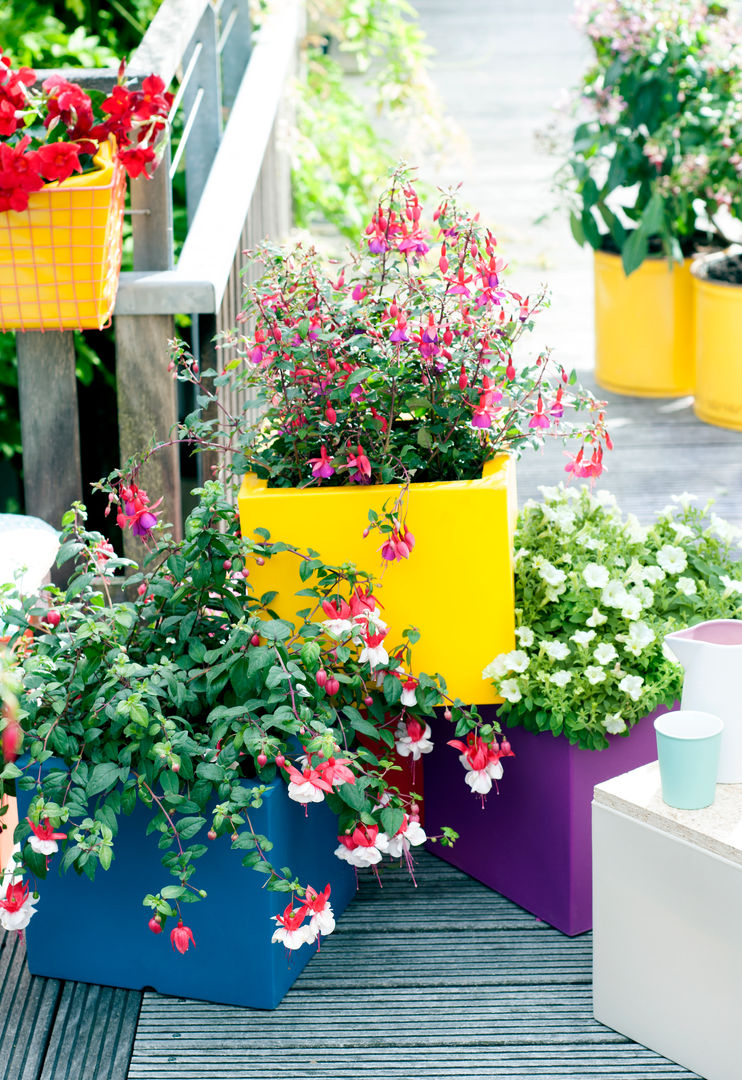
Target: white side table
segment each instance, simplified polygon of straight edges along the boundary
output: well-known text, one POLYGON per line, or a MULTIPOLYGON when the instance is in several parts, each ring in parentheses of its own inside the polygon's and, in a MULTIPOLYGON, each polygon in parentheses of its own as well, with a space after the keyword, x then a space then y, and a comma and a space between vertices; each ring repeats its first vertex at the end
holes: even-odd
POLYGON ((719 785, 713 806, 699 811, 674 810, 662 802, 658 764, 654 762, 595 787, 593 806, 594 958, 594 1014, 597 1020, 710 1080, 739 1080, 742 1075, 742 785, 719 785))

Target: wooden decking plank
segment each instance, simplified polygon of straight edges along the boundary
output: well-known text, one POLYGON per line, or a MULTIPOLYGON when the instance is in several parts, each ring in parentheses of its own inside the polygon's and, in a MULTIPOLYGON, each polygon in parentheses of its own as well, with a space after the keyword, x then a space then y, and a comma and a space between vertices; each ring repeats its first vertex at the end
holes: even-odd
POLYGON ((543 1080, 580 1076, 583 1080, 680 1080, 693 1074, 597 1023, 591 1015, 591 935, 567 938, 425 851, 416 860, 416 878, 426 886, 416 890, 401 867, 386 872, 382 889, 371 873, 360 875, 360 895, 276 1011, 249 1010, 145 994, 129 1072, 130 1080, 207 1080, 228 1075, 235 1080, 263 1080, 301 1076, 309 1080, 410 1080, 449 1080, 511 1078, 543 1080), (427 927, 427 911, 442 889, 459 921, 443 932, 427 927), (481 925, 482 910, 497 913, 489 925, 481 925), (398 916, 403 912, 402 926, 387 916, 386 905, 398 916), (517 913, 520 925, 511 926, 507 914, 517 913), (367 917, 356 922, 362 908, 367 917))
POLYGON ((64 985, 40 1080, 126 1080, 142 996, 140 992, 68 982, 64 985))
POLYGON ((37 1080, 43 1061, 48 1039, 54 1019, 61 988, 60 981, 30 976, 25 959, 25 946, 21 937, 14 933, 3 933, 0 939, 0 1080, 37 1080))

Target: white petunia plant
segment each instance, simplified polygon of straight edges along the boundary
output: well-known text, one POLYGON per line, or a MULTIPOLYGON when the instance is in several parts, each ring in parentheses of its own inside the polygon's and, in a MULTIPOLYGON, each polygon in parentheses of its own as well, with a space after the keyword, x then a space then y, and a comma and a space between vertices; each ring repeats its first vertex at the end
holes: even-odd
POLYGON ((522 510, 515 540, 516 650, 496 656, 483 672, 503 699, 499 717, 506 725, 565 735, 571 743, 590 750, 608 747, 608 735, 627 734, 633 725, 661 704, 671 705, 681 696, 682 670, 662 645, 665 633, 712 618, 742 618, 742 530, 726 522, 686 494, 675 497, 650 526, 642 526, 633 515, 624 515, 609 492, 562 486, 541 489, 543 501, 529 501, 522 510))

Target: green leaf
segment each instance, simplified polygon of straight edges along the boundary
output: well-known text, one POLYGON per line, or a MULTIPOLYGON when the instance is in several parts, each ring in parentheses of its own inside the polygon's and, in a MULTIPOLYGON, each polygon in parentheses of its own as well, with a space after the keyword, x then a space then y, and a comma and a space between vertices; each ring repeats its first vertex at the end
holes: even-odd
POLYGON ((574 212, 570 212, 570 226, 573 237, 580 246, 585 246, 586 238, 580 217, 578 217, 574 212))
POLYGON ((364 791, 360 789, 359 784, 350 784, 346 783, 341 785, 337 790, 337 793, 344 802, 352 809, 359 813, 367 806, 367 800, 364 791))
POLYGON ((629 233, 628 238, 621 254, 624 271, 627 277, 638 268, 648 255, 648 236, 644 232, 641 225, 629 233))
POLYGON ((433 443, 433 439, 430 432, 427 428, 423 427, 418 430, 417 437, 417 442, 419 446, 428 449, 432 447, 433 443))
POLYGON ((400 702, 402 692, 402 686, 400 681, 395 675, 387 674, 384 679, 383 688, 384 697, 389 705, 394 705, 400 702))
POLYGON ((292 635, 294 628, 290 622, 284 620, 276 619, 261 622, 259 630, 260 635, 271 641, 285 641, 292 635))
POLYGON ((111 787, 119 780, 119 765, 112 762, 104 762, 94 766, 90 774, 85 788, 87 796, 90 798, 111 787))
POLYGON ((380 812, 381 823, 384 831, 389 837, 393 837, 401 827, 404 819, 404 811, 400 809, 396 809, 387 807, 380 812))

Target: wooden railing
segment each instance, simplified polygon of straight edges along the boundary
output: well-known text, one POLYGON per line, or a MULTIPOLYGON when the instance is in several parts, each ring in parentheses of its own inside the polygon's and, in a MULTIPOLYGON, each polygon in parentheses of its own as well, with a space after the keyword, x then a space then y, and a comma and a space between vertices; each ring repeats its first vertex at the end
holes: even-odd
MULTIPOLYGON (((277 0, 252 43, 247 0, 165 0, 128 66, 128 75, 139 81, 152 71, 177 88, 172 115, 182 114, 178 146, 169 148, 154 178, 132 180, 130 190, 133 242, 133 270, 121 275, 114 316, 120 454, 122 461, 143 448, 153 436, 164 439, 177 419, 177 386, 168 371, 168 340, 174 337, 174 316, 191 315, 193 350, 203 366, 218 366, 215 335, 232 327, 240 307, 242 252, 266 237, 281 239, 290 227, 291 205, 289 160, 280 136, 303 23, 303 0, 277 0), (182 162, 185 172, 188 230, 177 261, 174 254, 172 180, 182 162)), ((17 333, 17 344, 26 510, 56 525, 72 501, 82 497, 73 333, 49 331, 17 333)), ((181 518, 180 469, 175 447, 148 463, 144 480, 151 493, 164 496, 168 518, 179 531, 181 518)), ((63 73, 85 87, 109 90, 117 78, 115 70, 77 70, 63 73)))

